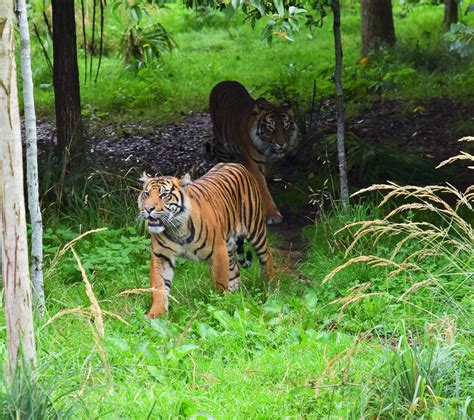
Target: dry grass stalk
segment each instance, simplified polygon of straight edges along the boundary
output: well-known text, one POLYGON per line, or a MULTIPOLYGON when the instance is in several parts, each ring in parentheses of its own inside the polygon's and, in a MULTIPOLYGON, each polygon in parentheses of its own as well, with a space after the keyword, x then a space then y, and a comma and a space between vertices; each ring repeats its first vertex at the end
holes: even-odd
MULTIPOLYGON (((352 293, 347 296, 335 300, 330 303, 332 304, 343 304, 339 310, 338 321, 340 321, 343 314, 345 310, 350 304, 355 303, 363 299, 374 296, 389 296, 383 292, 363 293, 359 290, 351 292, 352 293)), ((365 283, 360 286, 366 285, 365 283)), ((369 285, 370 287, 370 282, 369 285)))
POLYGON ((453 343, 456 333, 457 329, 455 320, 453 316, 445 316, 445 317, 438 319, 435 323, 429 324, 428 329, 428 333, 430 337, 435 338, 441 337, 449 343, 453 343))
MULTIPOLYGON (((340 371, 344 376, 346 375, 350 365, 350 362, 356 351, 358 347, 361 342, 367 339, 369 332, 366 332, 355 340, 354 344, 349 348, 345 349, 336 355, 327 365, 321 374, 316 383, 311 385, 311 389, 312 387, 316 396, 319 394, 319 390, 323 387, 323 383, 328 376, 332 379, 336 373, 334 367, 338 361, 342 361, 347 360, 348 362, 346 366, 340 371)), ((344 383, 340 384, 344 386, 344 383)))
POLYGON ((100 336, 104 337, 105 332, 103 318, 101 309, 95 296, 93 292, 92 286, 88 279, 84 269, 80 260, 73 247, 71 250, 78 265, 81 272, 82 278, 85 285, 85 290, 91 304, 90 309, 92 314, 94 318, 95 325, 100 336))
POLYGON ((106 230, 108 229, 104 227, 105 228, 100 228, 87 231, 72 240, 65 245, 64 246, 64 247, 57 251, 51 262, 50 267, 46 275, 51 275, 54 270, 54 268, 58 261, 68 250, 74 246, 74 244, 86 236, 91 234, 94 233, 106 230))
POLYGON ((90 363, 89 361, 87 374, 83 382, 83 384, 80 390, 77 394, 76 396, 77 398, 81 398, 84 394, 87 384, 87 383, 90 379, 92 375, 92 368, 91 361, 90 363))
POLYGON ((188 320, 183 330, 179 336, 176 341, 176 346, 178 346, 182 343, 184 339, 187 335, 195 319, 196 319, 200 312, 199 308, 194 315, 188 320))
POLYGON ((440 232, 435 230, 431 230, 425 231, 415 228, 414 230, 403 238, 396 244, 394 249, 390 257, 393 260, 399 253, 402 247, 408 242, 415 239, 422 237, 426 240, 435 241, 440 239, 445 240, 448 233, 444 231, 440 232))
POLYGON ((98 334, 99 331, 93 326, 89 319, 87 321, 91 329, 96 347, 105 369, 108 378, 113 387, 113 380, 110 368, 110 363, 109 363, 107 354, 105 350, 101 344, 101 338, 104 336, 98 334))
MULTIPOLYGON (((161 290, 154 288, 137 288, 135 289, 131 289, 125 290, 121 292, 117 295, 115 296, 124 296, 136 294, 150 293, 151 292, 166 293, 166 291, 165 290, 161 290)), ((176 303, 180 303, 179 302, 175 297, 168 293, 168 297, 176 303)))
POLYGON ((386 216, 385 215, 384 220, 388 220, 395 215, 409 210, 429 211, 440 214, 440 213, 445 215, 453 221, 455 221, 457 226, 466 234, 471 237, 473 237, 473 230, 471 226, 453 209, 446 203, 446 208, 444 209, 438 208, 429 203, 424 204, 412 203, 410 204, 405 204, 398 207, 392 211, 386 216))
MULTIPOLYGON (((402 186, 389 182, 385 184, 376 184, 358 191, 351 196, 356 196, 367 192, 380 191, 385 194, 378 207, 380 207, 397 198, 410 201, 398 206, 381 219, 349 223, 335 233, 338 234, 346 230, 352 231, 353 240, 346 249, 346 258, 362 240, 368 240, 373 246, 386 236, 397 240, 389 259, 380 258, 372 255, 355 257, 333 270, 322 280, 323 285, 336 274, 355 262, 366 262, 370 267, 385 266, 395 267, 387 274, 390 279, 403 271, 425 271, 419 263, 429 257, 447 258, 457 267, 463 266, 464 253, 471 254, 474 241, 474 232, 471 225, 460 212, 461 208, 472 210, 474 198, 474 185, 469 186, 463 193, 450 184, 440 186, 432 185, 423 187, 410 185, 402 186), (401 222, 391 221, 396 217, 410 211, 419 212, 430 212, 439 217, 442 225, 426 222, 415 222, 408 220, 401 222), (407 242, 417 241, 419 249, 406 256, 400 264, 394 261, 400 254, 407 242), (453 207, 450 203, 454 197, 457 204, 453 207)), ((363 293, 367 288, 365 283, 350 290, 348 296, 333 302, 342 304, 340 316, 348 305, 375 294, 363 293)), ((430 274, 428 279, 417 283, 408 288, 397 300, 402 300, 425 286, 434 284, 443 290, 443 286, 430 274)), ((438 167, 446 165, 460 159, 474 161, 474 156, 462 151, 458 156, 442 162, 438 167)), ((466 137, 459 141, 474 141, 474 137, 466 137)))
POLYGON ((339 272, 351 265, 360 262, 365 262, 369 264, 369 266, 377 266, 392 265, 400 268, 399 264, 387 259, 378 257, 376 256, 370 255, 368 256, 360 256, 352 258, 345 263, 337 267, 325 276, 321 284, 325 284, 335 276, 339 272))
MULTIPOLYGON (((75 315, 79 317, 87 320, 94 317, 92 311, 89 309, 85 309, 81 307, 74 308, 70 308, 61 310, 54 315, 50 318, 48 320, 40 329, 44 328, 56 320, 66 315, 75 315)), ((102 310, 102 313, 117 319, 122 322, 128 326, 132 325, 126 321, 121 317, 119 315, 112 312, 102 310)))
POLYGON ((80 307, 76 307, 78 308, 65 309, 61 310, 55 314, 55 315, 48 319, 48 320, 41 328, 41 329, 47 326, 57 319, 70 314, 75 315, 82 318, 89 318, 91 314, 90 311, 84 309, 80 307))
POLYGON ((466 152, 461 151, 460 154, 459 154, 441 162, 436 168, 440 168, 444 166, 460 160, 474 161, 474 156, 466 152))
POLYGON ((414 284, 403 293, 398 299, 399 302, 403 300, 404 300, 407 295, 411 295, 417 291, 418 290, 427 285, 433 284, 433 280, 434 279, 430 278, 414 284))
POLYGON ((120 316, 118 314, 108 311, 102 310, 102 313, 109 316, 114 318, 120 321, 126 325, 129 326, 131 326, 131 324, 129 323, 120 316))

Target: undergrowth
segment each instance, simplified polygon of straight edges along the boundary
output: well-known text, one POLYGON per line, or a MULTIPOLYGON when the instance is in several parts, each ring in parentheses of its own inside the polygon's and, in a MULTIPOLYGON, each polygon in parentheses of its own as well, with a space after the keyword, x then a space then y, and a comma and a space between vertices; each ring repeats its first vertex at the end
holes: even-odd
MULTIPOLYGON (((240 80, 255 96, 269 92, 281 92, 291 85, 290 99, 304 111, 310 107, 314 82, 317 87, 317 98, 334 96, 333 74, 334 58, 331 17, 327 17, 322 28, 312 37, 304 30, 291 42, 275 40, 271 48, 262 41, 259 35, 266 22, 258 22, 254 31, 239 13, 228 21, 221 12, 196 13, 176 3, 160 9, 151 8, 149 20, 153 23, 163 25, 172 36, 177 45, 172 51, 163 53, 160 58, 139 69, 125 64, 120 42, 128 20, 119 13, 106 9, 105 54, 97 83, 85 82, 81 74, 81 91, 84 116, 103 121, 127 122, 145 121, 159 124, 179 119, 182 114, 207 109, 209 92, 217 82, 228 79, 240 80)), ((470 58, 462 59, 450 52, 448 43, 443 39, 442 8, 426 5, 414 6, 408 13, 394 14, 398 42, 395 49, 382 50, 359 63, 360 39, 359 7, 343 7, 342 25, 345 69, 344 82, 349 111, 354 111, 373 99, 388 98, 418 99, 447 95, 462 99, 469 95, 465 83, 473 78, 473 67, 470 58)), ((50 116, 54 109, 51 74, 38 41, 33 38, 33 64, 38 112, 43 116, 50 116)), ((51 40, 47 36, 39 6, 34 15, 46 48, 52 56, 51 40)), ((83 50, 79 48, 79 69, 83 73, 83 50)), ((462 17, 469 25, 474 18, 472 13, 462 17)))

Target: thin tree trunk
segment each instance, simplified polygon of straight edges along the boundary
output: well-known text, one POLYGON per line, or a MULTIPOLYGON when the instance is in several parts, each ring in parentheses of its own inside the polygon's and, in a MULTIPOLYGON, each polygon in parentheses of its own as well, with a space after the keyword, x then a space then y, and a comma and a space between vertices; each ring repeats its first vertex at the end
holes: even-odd
POLYGON ((9 360, 7 374, 10 380, 14 377, 18 365, 25 363, 27 367, 34 368, 36 355, 33 325, 31 290, 28 271, 28 254, 23 185, 22 148, 14 47, 13 0, 0 0, 0 146, 2 165, 2 176, 0 192, 3 192, 1 213, 3 232, 3 271, 5 314, 6 319, 9 360))
POLYGON ((349 202, 348 182, 347 175, 345 150, 344 103, 344 97, 342 77, 343 54, 342 49, 340 29, 340 5, 339 0, 332 0, 333 20, 333 29, 335 45, 335 70, 334 77, 336 92, 337 127, 337 142, 338 158, 340 189, 340 199, 344 208, 348 206, 349 202))
POLYGON ((65 163, 69 162, 69 157, 81 153, 82 148, 78 141, 79 128, 81 116, 79 75, 77 59, 76 31, 75 22, 74 0, 52 0, 53 26, 53 48, 54 52, 53 79, 55 99, 57 138, 57 156, 64 159, 65 163))
POLYGON ((361 44, 362 56, 366 56, 370 49, 376 48, 380 46, 384 43, 393 46, 396 41, 391 0, 361 0, 361 44))
POLYGON ((26 0, 17 0, 17 16, 19 21, 21 70, 22 75, 24 106, 26 145, 27 150, 26 154, 28 197, 28 206, 32 229, 31 242, 31 272, 35 304, 42 318, 44 314, 44 308, 45 302, 44 295, 43 272, 42 268, 43 260, 43 252, 42 239, 43 233, 42 218, 39 201, 38 180, 37 135, 36 119, 33 86, 33 81, 31 67, 30 40, 27 17, 26 0))
POLYGON ((454 23, 458 22, 459 18, 459 8, 458 1, 456 0, 445 0, 444 25, 445 24, 448 30, 452 23, 454 23))

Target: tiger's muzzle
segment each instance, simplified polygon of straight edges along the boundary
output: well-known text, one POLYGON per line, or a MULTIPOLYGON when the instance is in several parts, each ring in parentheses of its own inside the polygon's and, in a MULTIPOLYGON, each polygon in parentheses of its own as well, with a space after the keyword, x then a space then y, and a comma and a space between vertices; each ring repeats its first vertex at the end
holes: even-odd
POLYGON ((288 150, 288 146, 286 142, 285 144, 271 144, 271 148, 270 148, 272 156, 279 158, 285 156, 288 150))

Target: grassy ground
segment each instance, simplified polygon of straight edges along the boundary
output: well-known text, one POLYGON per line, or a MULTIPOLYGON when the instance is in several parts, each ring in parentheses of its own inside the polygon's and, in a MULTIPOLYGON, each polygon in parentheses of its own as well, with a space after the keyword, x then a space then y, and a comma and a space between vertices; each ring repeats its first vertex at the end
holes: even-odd
MULTIPOLYGON (((238 79, 255 94, 266 94, 277 98, 288 97, 304 108, 311 99, 314 80, 317 84, 317 97, 331 97, 334 93, 332 78, 334 55, 331 18, 327 18, 322 28, 311 38, 304 30, 291 42, 274 40, 272 48, 259 39, 264 22, 259 22, 253 31, 249 24, 242 24, 242 16, 235 16, 230 22, 217 12, 204 20, 191 11, 182 11, 182 6, 177 4, 153 13, 152 20, 161 22, 173 36, 179 48, 164 54, 161 60, 139 70, 124 64, 120 40, 125 18, 109 12, 106 21, 106 51, 98 83, 82 83, 81 91, 84 115, 93 115, 106 121, 144 121, 156 123, 169 122, 190 111, 206 109, 209 92, 213 85, 224 79, 238 79)), ((371 98, 384 97, 410 99, 446 95, 462 98, 467 95, 466 82, 474 77, 472 61, 459 59, 456 55, 448 53, 448 45, 442 38, 442 7, 424 6, 414 7, 407 14, 396 8, 395 24, 398 38, 398 47, 369 58, 368 65, 359 65, 359 11, 348 6, 343 9, 343 37, 346 96, 352 109, 364 104, 371 98)), ((48 116, 54 111, 51 75, 38 45, 35 46, 33 62, 38 110, 41 115, 48 116)), ((464 18, 472 23, 474 13, 464 18)), ((83 73, 83 63, 80 50, 80 69, 83 73)))
MULTIPOLYGON (((351 241, 351 235, 334 233, 348 222, 371 220, 382 214, 371 207, 356 207, 348 212, 321 216, 314 227, 308 227, 305 233, 310 245, 306 259, 300 267, 300 275, 284 274, 287 261, 284 255, 278 255, 278 286, 265 284, 255 267, 244 272, 243 288, 235 294, 216 294, 210 290, 207 267, 203 264, 180 261, 176 270, 169 316, 151 321, 144 317, 149 305, 147 294, 119 294, 125 291, 147 287, 149 240, 138 225, 109 229, 83 237, 74 247, 84 266, 105 319, 105 335, 100 338, 76 261, 70 251, 54 260, 57 250, 80 233, 67 228, 48 228, 45 235, 47 260, 46 275, 47 324, 37 322, 40 380, 50 397, 75 418, 140 418, 151 417, 256 418, 294 417, 301 418, 353 418, 381 415, 385 417, 425 416, 439 418, 466 418, 473 413, 469 398, 469 381, 472 376, 471 331, 472 290, 467 274, 458 273, 441 287, 425 286, 405 300, 397 300, 405 290, 424 279, 425 273, 403 272, 391 278, 389 267, 369 268, 362 263, 343 270, 325 285, 320 284, 329 272, 352 256, 370 253, 386 257, 393 245, 388 239, 376 246, 364 240, 347 258, 344 253, 351 241), (369 291, 375 295, 355 299, 346 309, 340 299, 354 294, 354 288, 369 281, 373 284, 369 291), (417 371, 424 381, 420 385, 417 371)), ((446 275, 446 262, 434 258, 425 267, 433 276, 446 275)), ((472 255, 458 255, 465 270, 472 270, 472 255)), ((403 253, 415 252, 419 248, 411 243, 402 249, 403 253)), ((6 359, 6 345, 0 345, 0 359, 6 359)), ((0 329, 1 342, 5 344, 5 329, 0 329)))

